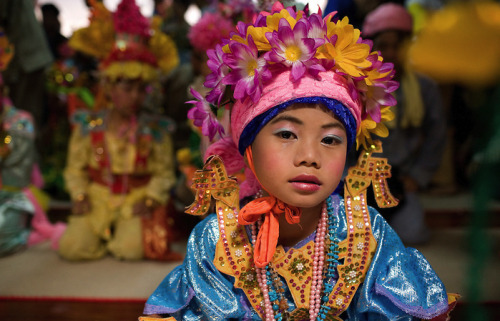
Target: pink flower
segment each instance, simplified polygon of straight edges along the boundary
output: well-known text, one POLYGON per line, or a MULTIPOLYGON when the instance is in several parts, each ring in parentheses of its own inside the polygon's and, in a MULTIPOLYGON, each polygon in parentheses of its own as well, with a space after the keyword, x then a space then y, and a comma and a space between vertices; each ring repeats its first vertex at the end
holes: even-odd
POLYGON ((327 28, 325 23, 320 14, 312 14, 308 19, 310 26, 308 32, 307 37, 310 38, 314 39, 316 43, 315 46, 318 47, 323 44, 324 44, 325 40, 325 36, 327 33, 327 28))
POLYGON ((224 134, 224 129, 217 120, 217 119, 211 110, 210 104, 195 90, 191 88, 190 91, 196 100, 188 101, 187 103, 196 105, 188 111, 188 118, 193 120, 194 125, 201 128, 202 134, 208 137, 211 141, 217 133, 221 136, 224 134))
POLYGON ((208 94, 206 98, 207 102, 213 103, 219 105, 222 97, 224 93, 226 86, 222 83, 222 79, 229 73, 229 67, 223 63, 223 54, 222 47, 219 43, 214 50, 210 48, 207 52, 208 59, 207 64, 212 73, 207 76, 205 81, 204 86, 208 88, 213 88, 208 94))
POLYGON ((188 39, 193 47, 201 52, 204 52, 209 49, 213 49, 216 44, 220 42, 222 38, 226 38, 234 28, 232 21, 218 13, 206 12, 201 18, 190 30, 188 34, 188 39))
POLYGON ((267 33, 266 36, 273 49, 269 54, 270 61, 280 63, 292 68, 291 76, 296 80, 300 79, 305 73, 308 68, 311 74, 316 75, 320 71, 324 71, 324 69, 314 57, 316 49, 323 43, 307 37, 309 31, 309 27, 306 20, 301 19, 295 24, 293 31, 289 23, 286 19, 281 19, 280 22, 279 30, 272 33, 267 33))
POLYGON ((234 99, 242 99, 248 96, 255 102, 259 99, 261 94, 263 83, 271 78, 271 72, 267 69, 266 60, 262 57, 258 57, 258 51, 251 36, 248 36, 248 46, 239 42, 235 41, 230 42, 229 45, 231 52, 223 57, 225 63, 231 68, 231 72, 224 78, 222 82, 227 85, 235 85, 234 90, 234 99))
POLYGON ((376 123, 381 121, 381 115, 380 108, 383 106, 394 106, 397 102, 392 93, 397 89, 399 85, 397 81, 391 80, 393 77, 395 72, 392 63, 383 63, 382 59, 380 61, 377 53, 373 53, 368 56, 367 60, 372 61, 372 66, 366 71, 369 76, 370 82, 369 86, 367 85, 366 80, 357 82, 357 88, 361 94, 365 102, 366 111, 376 123))

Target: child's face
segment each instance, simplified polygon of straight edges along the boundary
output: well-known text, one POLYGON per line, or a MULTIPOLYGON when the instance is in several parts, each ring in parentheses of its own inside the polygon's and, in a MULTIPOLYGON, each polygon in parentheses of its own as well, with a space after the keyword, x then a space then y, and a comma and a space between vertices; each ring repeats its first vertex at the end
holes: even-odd
POLYGON ((145 83, 140 80, 120 80, 113 84, 112 84, 110 92, 114 108, 119 110, 125 114, 131 114, 136 112, 141 106, 145 98, 146 92, 146 87, 145 83))
POLYGON ((343 124, 330 113, 317 106, 295 106, 287 109, 278 115, 262 128, 252 145, 252 152, 256 174, 260 182, 268 192, 289 205, 305 208, 315 207, 325 200, 337 187, 341 179, 346 159, 347 149, 347 136, 343 124))

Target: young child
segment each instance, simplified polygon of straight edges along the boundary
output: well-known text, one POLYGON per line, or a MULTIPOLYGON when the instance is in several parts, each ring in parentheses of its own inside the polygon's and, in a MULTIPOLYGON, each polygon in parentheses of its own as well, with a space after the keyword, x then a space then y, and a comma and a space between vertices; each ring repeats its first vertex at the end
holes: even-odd
POLYGON ((42 191, 43 181, 37 161, 37 154, 35 144, 36 132, 35 123, 32 116, 29 112, 15 107, 7 94, 9 89, 5 86, 1 72, 7 67, 14 55, 15 48, 8 40, 4 30, 0 27, 0 257, 11 254, 44 241, 50 240, 53 249, 57 249, 59 239, 67 226, 61 222, 51 224, 45 212, 48 206, 49 198, 47 194, 42 191))
POLYGON ((70 138, 67 163, 64 173, 65 182, 73 203, 73 208, 65 234, 61 238, 59 252, 63 258, 76 261, 98 259, 109 253, 120 259, 135 260, 146 258, 166 260, 179 259, 179 255, 169 251, 168 230, 166 208, 175 179, 171 133, 173 123, 164 117, 146 113, 141 109, 146 96, 146 88, 157 76, 158 68, 167 73, 178 61, 177 51, 170 38, 158 31, 153 33, 147 19, 142 16, 134 0, 122 0, 111 20, 111 15, 102 4, 96 4, 91 26, 76 32, 70 43, 78 49, 95 53, 96 47, 88 47, 89 43, 104 39, 107 31, 113 35, 109 52, 104 52, 100 67, 104 92, 109 96, 110 108, 77 111, 73 116, 74 128, 70 138))
MULTIPOLYGON (((276 3, 270 13, 262 12, 251 26, 239 25, 238 32, 209 54, 215 77, 206 85, 222 95, 224 91, 223 85, 234 85, 234 104, 231 110, 231 135, 213 144, 207 153, 208 157, 204 169, 196 174, 193 186, 197 189, 196 201, 185 212, 201 216, 211 208, 211 199, 215 198, 215 212, 197 225, 188 242, 186 260, 167 276, 147 301, 144 314, 159 317, 168 316, 181 320, 403 320, 446 318, 448 299, 444 286, 427 261, 417 250, 404 247, 397 235, 377 212, 366 204, 366 189, 373 183, 377 202, 386 206, 397 203, 386 188, 385 179, 390 176, 390 166, 382 159, 371 155, 381 151, 381 146, 370 138, 370 133, 383 134, 388 132, 381 122, 392 118, 388 107, 395 103, 391 95, 398 85, 391 80, 393 75, 392 65, 386 64, 346 19, 335 21, 331 15, 322 20, 321 15, 293 10, 276 3), (357 165, 348 172, 342 197, 341 179, 348 151, 356 143, 367 147, 357 165), (230 175, 239 171, 244 166, 246 180, 238 184, 230 175)), ((207 101, 200 96, 194 114, 202 125, 213 124, 212 132, 221 131, 213 121, 207 101)), ((218 96, 209 101, 218 105, 218 96)))

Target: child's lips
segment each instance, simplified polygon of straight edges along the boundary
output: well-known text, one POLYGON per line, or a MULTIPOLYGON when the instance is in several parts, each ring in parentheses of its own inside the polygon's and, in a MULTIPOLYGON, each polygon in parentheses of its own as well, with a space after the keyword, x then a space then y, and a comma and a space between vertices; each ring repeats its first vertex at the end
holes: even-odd
POLYGON ((321 185, 322 185, 321 181, 319 179, 312 175, 300 175, 288 181, 294 186, 294 187, 300 190, 309 192, 313 192, 319 190, 321 185))

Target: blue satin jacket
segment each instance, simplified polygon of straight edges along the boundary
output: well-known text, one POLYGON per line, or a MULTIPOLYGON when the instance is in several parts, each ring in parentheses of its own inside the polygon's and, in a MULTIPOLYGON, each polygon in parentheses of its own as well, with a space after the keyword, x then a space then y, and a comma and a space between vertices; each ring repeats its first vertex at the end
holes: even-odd
MULTIPOLYGON (((340 316, 342 320, 357 321, 388 320, 408 321, 422 319, 430 319, 446 312, 448 308, 448 300, 444 285, 425 258, 418 250, 405 247, 395 232, 375 209, 369 208, 373 234, 377 242, 377 247, 364 281, 358 289, 347 310, 340 316)), ((198 224, 193 231, 188 241, 187 252, 184 262, 167 275, 147 301, 144 314, 168 314, 179 320, 262 320, 249 303, 247 298, 242 290, 233 286, 234 278, 219 272, 213 262, 219 234, 217 217, 213 214, 198 224)), ((347 231, 344 201, 338 196, 337 212, 339 220, 338 235, 341 240, 346 238, 347 231)), ((314 238, 314 234, 298 244, 294 248, 299 248, 314 238)), ((296 305, 288 294, 290 310, 296 305)))

